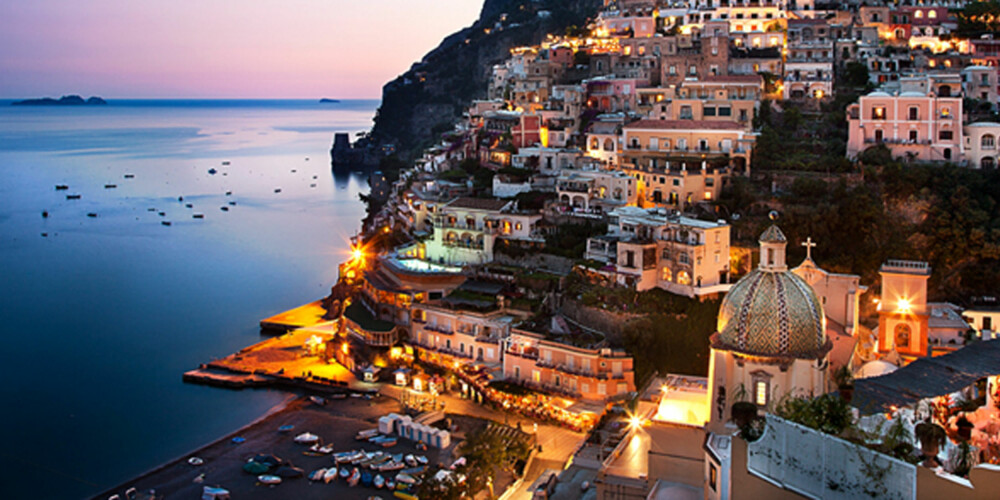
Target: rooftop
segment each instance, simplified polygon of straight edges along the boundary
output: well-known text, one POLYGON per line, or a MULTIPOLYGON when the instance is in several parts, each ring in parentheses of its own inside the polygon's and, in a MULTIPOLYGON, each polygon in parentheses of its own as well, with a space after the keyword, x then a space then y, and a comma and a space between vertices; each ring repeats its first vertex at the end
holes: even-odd
POLYGON ((445 205, 450 208, 469 209, 497 211, 504 209, 512 201, 490 198, 481 198, 461 197, 445 205))
POLYGON ((746 127, 740 123, 731 121, 679 120, 639 120, 628 125, 624 128, 631 130, 742 130, 746 127))

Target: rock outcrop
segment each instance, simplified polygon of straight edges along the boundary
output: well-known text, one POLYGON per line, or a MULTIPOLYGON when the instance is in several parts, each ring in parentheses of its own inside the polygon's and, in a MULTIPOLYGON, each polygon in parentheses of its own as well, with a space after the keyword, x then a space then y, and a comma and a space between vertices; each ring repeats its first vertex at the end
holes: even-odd
POLYGON ((13 102, 12 105, 32 105, 36 106, 55 105, 106 105, 107 103, 104 99, 94 96, 84 100, 80 95, 67 95, 58 99, 50 98, 45 98, 29 99, 13 102))
POLYGON ((584 25, 598 10, 602 0, 485 0, 479 19, 471 26, 449 36, 405 73, 384 86, 382 101, 369 139, 378 149, 391 145, 401 158, 411 158, 431 144, 440 133, 449 130, 472 99, 485 98, 492 66, 509 57, 511 48, 539 43, 548 33, 563 33, 567 27, 584 25))

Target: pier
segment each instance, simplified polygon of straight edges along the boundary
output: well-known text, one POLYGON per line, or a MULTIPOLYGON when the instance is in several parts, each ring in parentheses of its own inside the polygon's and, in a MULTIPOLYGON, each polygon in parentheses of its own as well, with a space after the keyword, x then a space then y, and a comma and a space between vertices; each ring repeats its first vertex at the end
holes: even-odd
POLYGON ((261 320, 259 323, 262 334, 275 334, 280 335, 296 329, 314 326, 330 322, 326 317, 327 311, 323 306, 321 299, 278 314, 261 320))

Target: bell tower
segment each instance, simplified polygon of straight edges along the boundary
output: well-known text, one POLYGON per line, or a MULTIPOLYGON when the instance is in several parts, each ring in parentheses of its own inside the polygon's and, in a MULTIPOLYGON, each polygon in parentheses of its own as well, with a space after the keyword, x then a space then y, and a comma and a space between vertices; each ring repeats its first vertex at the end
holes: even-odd
POLYGON ((881 283, 881 295, 878 308, 879 322, 878 349, 880 353, 885 354, 895 351, 906 359, 911 360, 928 355, 928 323, 930 314, 927 305, 927 281, 931 273, 931 268, 927 262, 898 260, 888 260, 880 267, 881 283))

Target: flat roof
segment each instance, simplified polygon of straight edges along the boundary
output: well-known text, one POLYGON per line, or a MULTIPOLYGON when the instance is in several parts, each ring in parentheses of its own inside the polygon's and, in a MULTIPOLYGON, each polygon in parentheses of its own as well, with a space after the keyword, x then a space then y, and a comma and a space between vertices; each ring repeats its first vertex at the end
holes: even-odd
POLYGON ((492 198, 481 198, 461 197, 445 205, 450 208, 459 208, 483 210, 497 211, 501 210, 508 205, 512 201, 492 198))
POLYGON ((645 129, 652 130, 743 130, 744 126, 737 122, 731 121, 680 120, 653 120, 643 119, 625 126, 626 129, 635 130, 641 130, 645 129))

